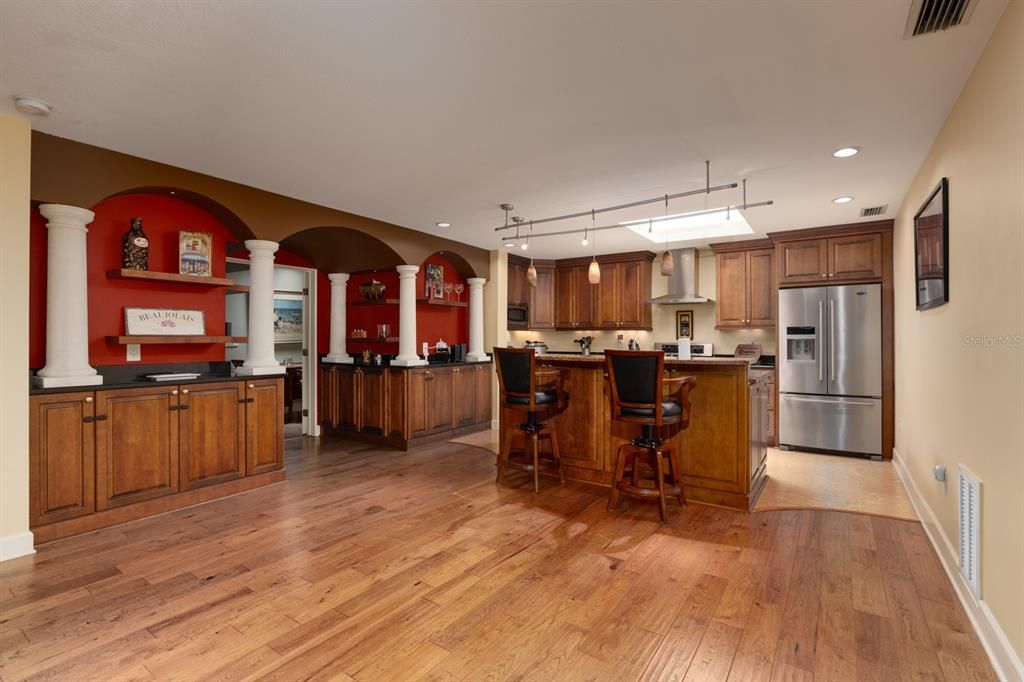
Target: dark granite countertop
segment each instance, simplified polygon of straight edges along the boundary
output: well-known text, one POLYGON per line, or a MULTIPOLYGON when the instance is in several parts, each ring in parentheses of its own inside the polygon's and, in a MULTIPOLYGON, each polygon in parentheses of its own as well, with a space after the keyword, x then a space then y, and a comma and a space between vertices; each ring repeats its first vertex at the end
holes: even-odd
POLYGON ((428 364, 406 367, 408 366, 366 364, 358 363, 337 363, 331 362, 321 359, 320 362, 325 365, 332 365, 358 367, 365 369, 391 369, 402 370, 432 368, 456 367, 461 366, 469 366, 485 364, 489 364, 493 361, 490 359, 480 362, 471 362, 467 361, 459 362, 436 362, 428 364))
POLYGON ((97 371, 104 379, 104 383, 98 385, 45 388, 33 387, 29 378, 29 395, 41 395, 100 390, 147 388, 163 385, 184 385, 271 378, 284 375, 284 371, 279 375, 243 376, 232 376, 230 362, 197 362, 195 363, 169 363, 165 364, 98 366, 97 371), (167 381, 154 381, 144 378, 147 374, 170 373, 182 373, 184 372, 197 372, 201 375, 194 379, 167 381))

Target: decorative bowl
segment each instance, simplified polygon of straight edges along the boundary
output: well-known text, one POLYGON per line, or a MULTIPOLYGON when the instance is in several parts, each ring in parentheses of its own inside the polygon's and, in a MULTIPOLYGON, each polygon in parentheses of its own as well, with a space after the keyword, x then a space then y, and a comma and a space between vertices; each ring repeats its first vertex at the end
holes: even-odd
POLYGON ((382 299, 386 288, 386 285, 374 279, 369 282, 359 286, 359 293, 368 301, 378 301, 382 299))

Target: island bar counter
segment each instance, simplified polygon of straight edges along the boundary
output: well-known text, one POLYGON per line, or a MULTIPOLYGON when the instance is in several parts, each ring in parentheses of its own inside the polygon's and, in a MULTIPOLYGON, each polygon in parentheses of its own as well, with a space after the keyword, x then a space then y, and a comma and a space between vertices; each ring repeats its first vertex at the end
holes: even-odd
MULTIPOLYGON (((680 454, 685 492, 688 500, 743 510, 751 510, 766 481, 768 380, 771 373, 749 368, 748 361, 729 358, 704 358, 688 360, 667 359, 665 364, 671 375, 693 375, 697 382, 690 395, 692 411, 689 427, 675 435, 672 439, 680 454)), ((569 397, 566 411, 550 420, 557 426, 558 442, 566 477, 606 485, 611 483, 618 448, 636 436, 630 425, 611 421, 608 383, 603 356, 543 355, 537 357, 538 365, 568 370, 566 389, 569 397)), ((522 415, 502 407, 499 418, 502 442, 506 429, 513 428, 522 415)))

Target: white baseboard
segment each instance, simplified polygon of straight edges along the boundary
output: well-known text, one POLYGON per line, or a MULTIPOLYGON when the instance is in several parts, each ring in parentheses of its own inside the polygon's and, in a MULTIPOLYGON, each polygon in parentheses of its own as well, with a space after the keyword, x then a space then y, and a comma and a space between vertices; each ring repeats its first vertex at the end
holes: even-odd
POLYGON ((913 506, 919 517, 926 533, 935 549, 960 601, 964 608, 1000 680, 1009 681, 1024 680, 1024 666, 995 617, 984 600, 976 600, 959 569, 959 553, 940 525, 934 512, 925 500, 899 452, 894 448, 892 462, 913 506))
POLYGON ((494 430, 499 430, 499 420, 494 418, 491 422, 491 429, 494 430))
POLYGON ((0 537, 0 562, 32 554, 35 552, 34 547, 34 537, 32 531, 25 531, 11 535, 0 537))

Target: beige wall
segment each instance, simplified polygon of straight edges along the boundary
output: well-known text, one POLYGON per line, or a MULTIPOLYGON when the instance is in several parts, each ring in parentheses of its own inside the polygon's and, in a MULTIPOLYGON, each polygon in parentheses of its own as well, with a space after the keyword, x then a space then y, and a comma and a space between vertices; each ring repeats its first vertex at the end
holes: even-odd
POLYGON ((981 561, 983 598, 1020 657, 1024 652, 1024 428, 1024 144, 1024 2, 1011 2, 908 192, 896 220, 894 242, 896 362, 896 450, 955 550, 958 545, 957 500, 957 463, 963 463, 983 480, 981 561), (922 312, 915 311, 913 215, 942 177, 949 177, 950 235, 950 302, 945 306, 922 312), (934 479, 932 468, 943 463, 950 473, 948 488, 934 479), (967 337, 982 339, 982 347, 974 346, 967 337))
MULTIPOLYGON (((642 349, 653 349, 654 342, 670 342, 675 340, 676 310, 692 310, 694 314, 694 341, 714 343, 714 352, 718 354, 731 354, 738 343, 755 342, 761 343, 765 354, 774 354, 776 347, 775 330, 747 331, 721 331, 715 329, 715 302, 701 304, 653 305, 653 331, 622 331, 625 344, 631 338, 636 338, 640 343, 642 349)), ((595 337, 592 349, 616 348, 619 331, 581 331, 514 331, 510 333, 510 342, 519 347, 527 340, 544 340, 552 351, 569 351, 580 350, 572 341, 578 336, 591 335, 595 337)), ((716 260, 712 251, 700 252, 698 290, 701 296, 716 299, 716 260)), ((656 261, 652 276, 652 296, 658 296, 667 292, 667 278, 659 274, 656 261)))
POLYGON ((3 245, 3 265, 0 269, 0 357, 3 361, 7 378, 0 394, 0 560, 31 551, 31 536, 28 532, 28 297, 30 180, 31 160, 31 127, 27 121, 0 114, 0 241, 3 245))
MULTIPOLYGON (((506 345, 508 336, 507 329, 507 290, 508 280, 507 253, 502 250, 492 250, 489 254, 489 264, 490 278, 484 288, 485 326, 484 335, 484 349, 489 355, 495 346, 506 345)), ((496 428, 498 409, 498 388, 496 379, 492 385, 492 424, 496 428)))

